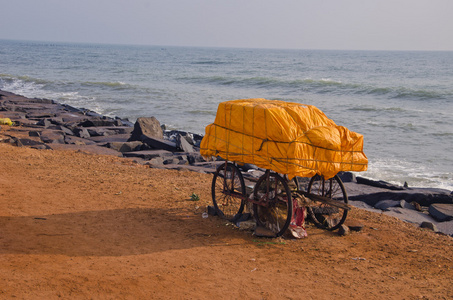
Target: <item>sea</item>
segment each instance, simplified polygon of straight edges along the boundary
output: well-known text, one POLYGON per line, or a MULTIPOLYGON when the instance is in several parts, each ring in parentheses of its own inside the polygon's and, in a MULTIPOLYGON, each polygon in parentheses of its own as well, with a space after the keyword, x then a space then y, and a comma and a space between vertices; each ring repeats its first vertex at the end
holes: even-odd
POLYGON ((86 44, 0 40, 0 89, 30 97, 45 98, 76 107, 89 109, 108 116, 126 118, 133 122, 139 117, 155 117, 169 128, 204 134, 205 127, 214 121, 218 105, 222 101, 251 98, 266 98, 315 105, 337 124, 364 135, 364 151, 369 160, 368 171, 356 175, 376 180, 381 180, 400 185, 407 183, 409 187, 441 188, 453 191, 453 52, 302 50, 215 48, 86 44))

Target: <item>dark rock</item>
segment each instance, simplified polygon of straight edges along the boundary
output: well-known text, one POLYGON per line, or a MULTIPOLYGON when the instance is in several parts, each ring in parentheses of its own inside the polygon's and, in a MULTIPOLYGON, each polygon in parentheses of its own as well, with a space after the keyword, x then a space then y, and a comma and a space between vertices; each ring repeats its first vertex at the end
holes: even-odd
POLYGON ((371 192, 366 194, 354 195, 349 196, 349 200, 355 200, 362 201, 366 203, 371 206, 375 206, 375 204, 382 200, 398 200, 396 201, 404 200, 410 203, 416 202, 422 206, 428 207, 433 203, 453 203, 453 197, 449 195, 450 191, 443 190, 439 189, 426 189, 418 188, 420 189, 409 188, 409 189, 402 191, 371 192))
POLYGON ((352 231, 356 231, 358 232, 362 230, 364 226, 365 225, 361 223, 352 219, 346 219, 345 223, 343 224, 345 225, 352 231))
POLYGON ((30 131, 29 134, 30 137, 40 137, 41 133, 38 131, 30 131))
POLYGON ((216 209, 212 206, 207 206, 207 213, 212 216, 216 216, 217 214, 217 213, 216 209))
POLYGON ((446 204, 436 203, 431 205, 430 205, 428 210, 429 214, 437 220, 437 221, 442 222, 446 221, 453 220, 453 204, 446 204))
POLYGON ((90 110, 84 109, 84 114, 87 116, 91 117, 95 117, 102 118, 103 116, 96 112, 90 110))
POLYGON ((114 135, 100 136, 90 137, 89 139, 98 143, 102 143, 104 144, 114 142, 118 142, 123 143, 127 142, 130 136, 130 134, 116 134, 114 135))
POLYGON ((96 143, 90 140, 74 136, 65 135, 64 140, 65 144, 80 145, 95 145, 96 143))
POLYGON ((80 123, 79 126, 86 127, 99 127, 118 126, 118 124, 122 124, 117 121, 118 120, 100 118, 94 118, 90 119, 80 123))
POLYGON ((144 135, 142 135, 139 140, 151 147, 153 149, 160 149, 169 151, 173 152, 177 152, 178 150, 175 143, 163 139, 155 138, 144 135))
POLYGON ((24 146, 36 149, 52 149, 47 145, 45 144, 34 140, 28 139, 13 139, 13 144, 19 147, 23 147, 24 146))
POLYGON ((356 178, 357 182, 357 183, 371 186, 388 189, 391 190, 404 190, 404 188, 399 186, 394 185, 390 183, 383 181, 376 181, 372 180, 357 176, 356 178))
POLYGON ((414 201, 409 204, 413 205, 414 209, 421 212, 422 210, 422 208, 420 204, 414 201))
POLYGON ((345 236, 350 234, 350 230, 349 227, 344 224, 343 224, 339 227, 338 232, 338 234, 341 236, 345 236))
POLYGON ((355 174, 351 172, 340 172, 337 174, 342 181, 343 182, 357 182, 357 180, 355 174))
POLYGON ((143 146, 143 143, 139 141, 135 141, 133 142, 111 142, 107 144, 107 147, 123 153, 125 152, 140 151, 142 146, 143 146))
POLYGON ((420 227, 423 228, 431 230, 435 232, 438 232, 437 226, 434 224, 430 222, 425 222, 427 221, 420 223, 420 227))
POLYGON ((173 153, 165 150, 148 150, 144 151, 136 151, 123 153, 124 156, 127 157, 137 157, 141 158, 145 160, 149 160, 156 157, 160 157, 173 156, 173 153))
POLYGON ((130 138, 129 141, 132 141, 141 140, 143 135, 148 136, 146 137, 152 138, 163 139, 163 132, 159 122, 155 117, 145 118, 146 117, 142 117, 137 119, 136 123, 134 125, 134 130, 133 130, 130 138))
POLYGON ((95 127, 86 127, 86 129, 91 137, 99 136, 103 136, 114 135, 115 133, 115 132, 105 128, 95 127))
POLYGON ((411 209, 415 210, 415 208, 413 204, 409 203, 404 200, 400 200, 400 207, 407 209, 411 209))
POLYGON ((374 205, 374 209, 375 208, 382 210, 386 210, 391 207, 395 207, 400 205, 400 201, 392 200, 382 200, 378 202, 374 205))
POLYGON ((172 157, 165 159, 163 162, 164 165, 168 165, 173 164, 179 165, 181 164, 179 159, 176 157, 172 157))
POLYGON ((37 125, 42 126, 45 128, 47 128, 51 126, 52 125, 53 125, 50 119, 40 119, 37 123, 37 125))
POLYGON ((71 106, 66 104, 62 104, 62 105, 66 111, 76 113, 81 113, 81 109, 77 108, 71 106))
POLYGON ((90 135, 87 129, 83 127, 76 127, 73 131, 75 135, 81 138, 89 138, 90 136, 90 135))
POLYGON ((45 143, 49 144, 52 143, 64 144, 65 142, 63 133, 59 131, 49 130, 45 130, 41 132, 41 134, 40 139, 45 143))
POLYGON ((70 135, 73 136, 74 134, 74 132, 70 129, 68 127, 59 125, 58 128, 60 130, 66 135, 70 135))
POLYGON ((187 153, 187 157, 189 164, 193 164, 202 162, 206 162, 206 161, 201 155, 199 152, 195 152, 191 153, 187 153))
POLYGON ((38 119, 51 118, 56 116, 56 114, 51 112, 35 112, 31 113, 28 113, 26 116, 26 118, 31 119, 38 119))

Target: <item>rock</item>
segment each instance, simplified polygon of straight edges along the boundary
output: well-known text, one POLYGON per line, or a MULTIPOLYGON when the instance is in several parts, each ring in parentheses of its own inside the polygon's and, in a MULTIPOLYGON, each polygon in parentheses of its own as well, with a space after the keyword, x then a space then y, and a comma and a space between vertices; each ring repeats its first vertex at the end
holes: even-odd
POLYGON ((415 209, 414 205, 405 201, 406 200, 401 200, 399 206, 400 204, 400 207, 407 209, 415 209))
POLYGON ((107 147, 123 153, 128 152, 137 151, 141 150, 141 148, 143 145, 144 144, 140 141, 135 141, 131 142, 115 142, 107 143, 107 147))
POLYGON ((420 227, 423 228, 431 230, 435 232, 438 232, 437 226, 434 224, 430 222, 425 222, 427 221, 420 223, 420 227))
POLYGON ((104 118, 93 118, 91 119, 90 119, 80 123, 79 126, 86 127, 100 127, 117 126, 121 126, 119 122, 116 120, 104 118))
POLYGON ((151 138, 163 139, 163 132, 159 122, 155 117, 146 118, 144 117, 139 117, 134 125, 134 130, 133 130, 130 138, 129 141, 134 141, 141 140, 142 136, 143 135, 147 136, 151 138))
POLYGON ((400 191, 399 190, 387 191, 370 192, 366 194, 361 194, 348 196, 350 200, 357 200, 365 202, 369 205, 373 206, 377 203, 382 200, 395 200, 399 201, 404 199, 406 201, 410 203, 412 202, 416 202, 423 206, 427 207, 434 203, 446 203, 453 204, 453 198, 447 190, 431 188, 408 188, 408 189, 400 191))
POLYGON ((356 179, 358 184, 363 184, 376 187, 383 188, 391 190, 404 190, 404 188, 399 186, 394 185, 384 181, 376 181, 372 180, 357 176, 356 179))
POLYGON ((350 234, 350 230, 349 227, 344 224, 343 224, 339 227, 338 234, 341 236, 345 236, 350 234))
POLYGON ((276 234, 272 231, 266 228, 259 226, 258 225, 255 229, 254 235, 256 235, 258 237, 267 237, 271 238, 276 237, 276 234))
POLYGON ((207 210, 208 214, 212 216, 216 216, 217 214, 217 213, 216 209, 212 206, 207 206, 207 210))
POLYGON ((90 136, 90 135, 87 129, 83 127, 78 127, 73 130, 73 131, 75 135, 81 138, 89 138, 90 136))
POLYGON ((112 135, 100 136, 93 137, 89 137, 89 139, 95 142, 102 144, 106 144, 114 142, 118 142, 123 143, 127 142, 130 136, 130 134, 116 134, 112 135))
POLYGON ((146 135, 142 135, 139 140, 141 141, 145 144, 149 146, 153 149, 160 149, 169 151, 173 152, 177 152, 178 150, 175 143, 162 139, 158 138, 154 138, 146 135))
POLYGON ((80 145, 92 145, 96 144, 96 143, 90 140, 73 136, 66 135, 64 138, 64 140, 65 144, 80 145))
POLYGON ((195 152, 194 148, 193 147, 187 140, 185 137, 179 134, 178 136, 179 146, 184 152, 186 152, 190 153, 195 152))
POLYGON ((36 149, 51 149, 50 147, 45 144, 34 140, 28 139, 13 139, 12 141, 15 146, 21 147, 25 146, 36 149))
POLYGON ((357 180, 355 174, 351 172, 341 172, 337 174, 343 182, 357 182, 357 180))
POLYGON ((57 129, 62 131, 65 135, 69 135, 73 136, 74 134, 74 132, 70 129, 68 127, 59 125, 58 127, 57 125, 57 129))
POLYGON ((53 125, 50 119, 42 119, 38 121, 37 124, 37 125, 42 126, 45 128, 47 128, 51 126, 52 125, 53 125))
POLYGON ((87 127, 86 129, 91 137, 100 136, 104 136, 115 135, 115 132, 106 128, 96 127, 87 127))
POLYGON ((392 200, 382 200, 378 202, 374 205, 375 208, 383 210, 388 210, 388 208, 393 207, 399 206, 400 205, 400 201, 392 200))
POLYGON ((206 162, 206 161, 201 155, 199 152, 194 152, 190 153, 186 153, 189 164, 192 164, 206 162))
POLYGON ((64 134, 62 132, 53 130, 45 130, 41 132, 40 139, 45 143, 49 144, 53 143, 64 144, 65 142, 64 138, 64 134))
POLYGON ((176 157, 172 157, 165 159, 163 162, 164 165, 178 165, 180 164, 180 160, 176 157))
POLYGON ((40 137, 41 133, 38 131, 30 131, 29 134, 30 137, 40 137))
POLYGON ((389 210, 383 211, 383 214, 390 216, 395 217, 405 222, 416 224, 420 224, 424 222, 435 222, 435 221, 432 217, 425 213, 410 209, 406 209, 399 207, 391 207, 387 209, 389 210))
POLYGON ((414 201, 409 204, 413 205, 414 209, 421 212, 422 210, 422 208, 420 204, 414 201))
POLYGON ((149 164, 157 166, 163 166, 164 164, 164 158, 159 156, 160 157, 155 157, 150 160, 149 163, 149 164))
POLYGON ((447 221, 439 223, 437 225, 438 230, 443 233, 449 235, 453 237, 453 220, 449 221, 447 221))
POLYGON ((356 231, 358 232, 362 230, 364 226, 365 225, 355 220, 351 219, 346 219, 346 220, 344 224, 345 225, 352 231, 356 231))
POLYGON ((430 205, 428 210, 429 214, 437 220, 437 221, 442 222, 446 221, 453 220, 453 204, 446 204, 436 203, 431 205, 430 205))
POLYGON ((164 150, 147 150, 143 151, 136 151, 123 153, 124 156, 127 157, 137 157, 141 158, 145 160, 150 160, 153 158, 157 157, 161 157, 172 156, 173 154, 174 153, 164 150))

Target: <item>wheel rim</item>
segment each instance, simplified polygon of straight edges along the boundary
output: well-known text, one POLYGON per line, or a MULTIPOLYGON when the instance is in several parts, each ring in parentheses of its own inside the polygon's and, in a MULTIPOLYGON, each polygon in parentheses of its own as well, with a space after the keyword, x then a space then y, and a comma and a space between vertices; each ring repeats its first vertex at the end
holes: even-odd
MULTIPOLYGON (((347 210, 337 207, 331 206, 327 204, 315 201, 315 205, 308 207, 308 211, 311 218, 316 225, 325 229, 334 230, 340 227, 344 222, 347 216, 347 210)), ((314 176, 311 180, 307 189, 308 193, 314 194, 319 196, 326 197, 339 202, 348 203, 347 195, 343 184, 340 178, 336 174, 336 176, 327 180, 320 176, 314 176)))
POLYGON ((272 231, 277 236, 282 235, 288 227, 291 220, 292 208, 292 202, 291 193, 287 185, 278 174, 269 174, 269 180, 263 177, 256 184, 254 191, 255 200, 263 199, 267 200, 266 205, 254 204, 254 214, 258 225, 272 231))
POLYGON ((242 199, 236 196, 232 195, 232 193, 237 193, 245 197, 245 184, 242 175, 237 167, 232 164, 228 163, 225 170, 225 165, 221 165, 217 170, 214 176, 212 184, 212 195, 214 207, 216 208, 218 214, 224 218, 230 220, 234 218, 238 213, 242 213, 243 209, 243 203, 242 199))

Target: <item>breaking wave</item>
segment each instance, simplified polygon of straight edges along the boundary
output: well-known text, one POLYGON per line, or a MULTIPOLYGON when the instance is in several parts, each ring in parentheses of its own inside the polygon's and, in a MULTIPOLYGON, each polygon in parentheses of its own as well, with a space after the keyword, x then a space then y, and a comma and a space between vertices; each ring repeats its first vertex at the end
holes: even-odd
POLYGON ((426 89, 417 89, 399 86, 383 87, 366 84, 345 82, 328 78, 312 79, 314 78, 296 79, 285 79, 270 77, 248 77, 226 76, 189 76, 177 78, 179 81, 193 84, 226 86, 246 88, 264 88, 286 90, 298 90, 315 93, 323 94, 330 93, 334 94, 357 95, 367 95, 384 97, 389 98, 395 98, 419 100, 451 99, 453 96, 453 90, 442 91, 426 89))

